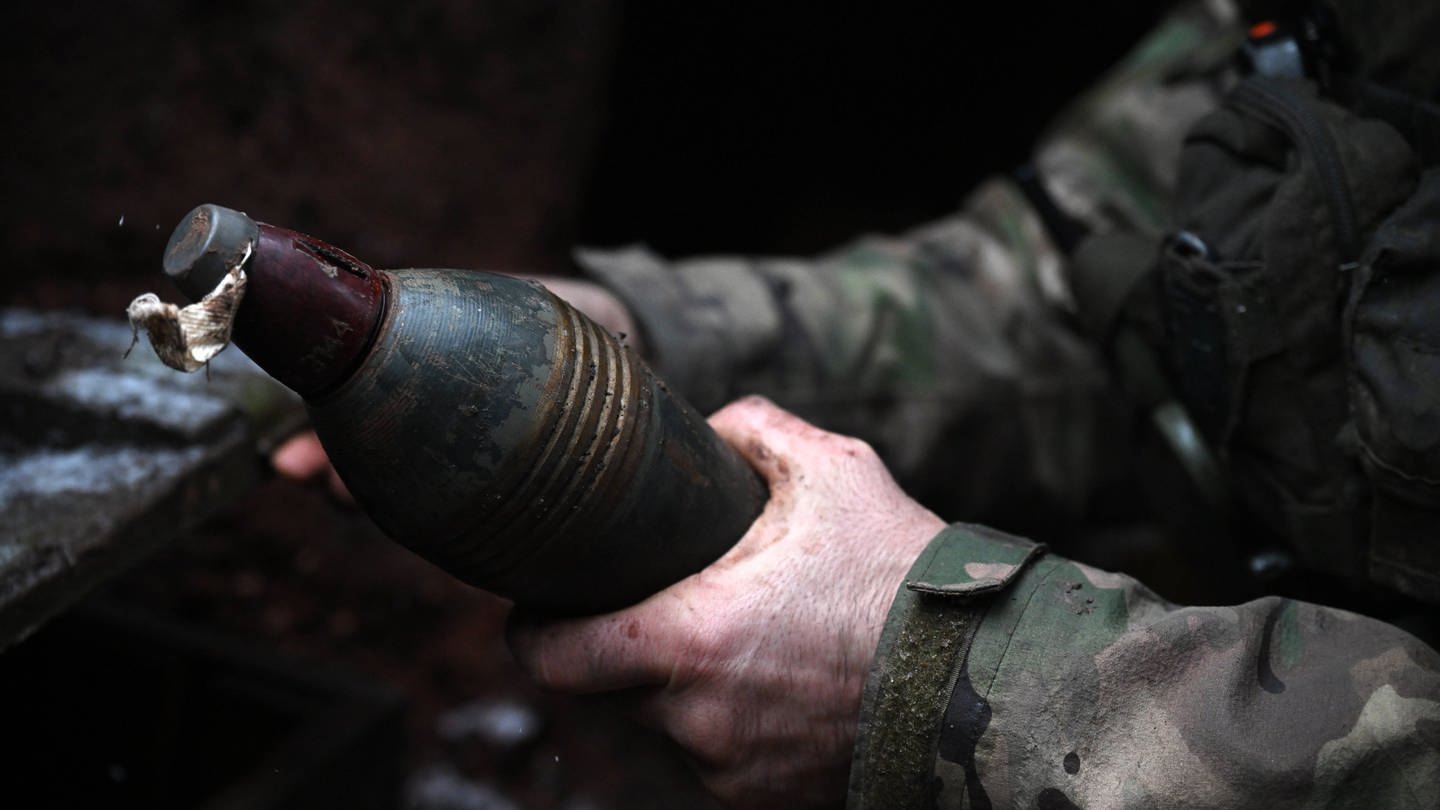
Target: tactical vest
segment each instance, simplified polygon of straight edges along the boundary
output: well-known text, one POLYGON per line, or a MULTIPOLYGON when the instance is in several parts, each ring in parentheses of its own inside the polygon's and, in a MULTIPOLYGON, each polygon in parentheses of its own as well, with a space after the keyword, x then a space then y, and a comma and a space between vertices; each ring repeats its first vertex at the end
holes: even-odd
POLYGON ((1072 287, 1082 320, 1106 349, 1122 383, 1146 411, 1190 477, 1217 511, 1242 511, 1283 539, 1306 565, 1351 579, 1364 579, 1440 604, 1440 103, 1440 3, 1329 0, 1279 22, 1261 20, 1252 27, 1239 80, 1217 109, 1191 128, 1183 144, 1172 231, 1161 240, 1127 233, 1082 238, 1072 255, 1072 287))

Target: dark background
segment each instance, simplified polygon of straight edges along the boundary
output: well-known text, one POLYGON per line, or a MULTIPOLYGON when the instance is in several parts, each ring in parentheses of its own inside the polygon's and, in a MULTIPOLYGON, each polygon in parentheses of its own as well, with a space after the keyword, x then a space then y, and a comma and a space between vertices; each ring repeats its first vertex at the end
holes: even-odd
POLYGON ((1043 123, 1152 23, 1161 7, 1121 3, 739 3, 710 0, 502 0, 404 3, 254 0, 235 3, 68 4, 22 1, 12 5, 0 42, 6 115, 0 121, 0 246, 7 301, 103 308, 92 289, 122 279, 134 289, 155 282, 165 237, 192 205, 214 201, 325 238, 380 266, 430 265, 564 271, 571 246, 645 240, 670 255, 707 251, 804 252, 826 248, 866 230, 898 230, 952 210, 976 179, 1019 163, 1043 123))
MULTIPOLYGON (((75 309, 119 318, 130 298, 149 289, 168 293, 158 266, 168 232, 194 204, 214 201, 333 242, 378 266, 450 266, 565 273, 571 247, 647 241, 668 256, 721 251, 803 254, 828 248, 866 231, 898 231, 952 211, 977 179, 1018 165, 1046 120, 1151 25, 1162 7, 1123 3, 757 3, 639 0, 421 0, 400 4, 304 0, 220 3, 72 4, 23 0, 10 4, 0 39, 0 144, 0 305, 75 309)), ((322 489, 272 479, 197 532, 194 538, 114 582, 102 598, 296 660, 327 662, 397 689, 407 697, 405 774, 439 766, 528 808, 695 807, 694 785, 671 751, 591 703, 539 695, 526 685, 503 649, 503 604, 460 585, 382 538, 362 516, 331 501, 322 489), (456 707, 517 700, 543 717, 544 733, 518 747, 439 735, 437 721, 456 707)), ((63 667, 91 672, 93 649, 56 641, 63 667)), ((90 778, 117 791, 116 762, 135 753, 117 741, 117 751, 90 778)), ((15 672, 39 647, 29 642, 0 656, 0 671, 15 672)), ((175 806, 176 790, 151 785, 136 806, 175 806)), ((101 712, 85 739, 110 739, 122 722, 101 712)), ((98 693, 87 705, 135 707, 133 693, 98 693)), ((412 788, 411 807, 492 806, 421 802, 412 788)))

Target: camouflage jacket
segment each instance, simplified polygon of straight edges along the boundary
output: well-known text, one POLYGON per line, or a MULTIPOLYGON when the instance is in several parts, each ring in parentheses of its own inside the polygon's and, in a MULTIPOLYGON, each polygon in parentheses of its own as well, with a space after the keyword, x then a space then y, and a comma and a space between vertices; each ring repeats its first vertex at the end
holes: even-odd
MULTIPOLYGON (((1396 627, 1336 609, 1271 597, 1231 607, 1177 607, 1132 579, 1068 560, 1038 545, 971 524, 956 524, 933 541, 899 591, 869 679, 851 778, 851 808, 1150 806, 1440 806, 1440 656, 1396 627)), ((908 491, 952 517, 1001 521, 1029 511, 1080 521, 1107 484, 1132 473, 1130 423, 1098 352, 1075 332, 1064 263, 1034 200, 1007 178, 978 187, 955 216, 897 237, 870 237, 815 259, 708 258, 669 262, 641 248, 580 254, 580 264, 619 295, 638 317, 657 370, 703 410, 755 391, 829 429, 860 436, 874 445, 908 491)), ((1164 232, 1183 131, 1217 103, 1240 30, 1232 8, 1212 0, 1181 7, 1058 121, 1034 153, 1045 200, 1092 231, 1164 232)))

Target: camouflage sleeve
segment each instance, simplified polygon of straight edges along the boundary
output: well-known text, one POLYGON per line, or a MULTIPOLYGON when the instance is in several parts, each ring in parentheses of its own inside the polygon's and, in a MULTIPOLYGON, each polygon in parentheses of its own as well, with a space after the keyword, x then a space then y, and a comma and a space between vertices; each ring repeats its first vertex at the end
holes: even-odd
POLYGON ((1167 230, 1184 136, 1191 126, 1214 108, 1233 78, 1234 57, 1244 37, 1237 11, 1229 0, 1193 0, 1180 4, 1083 95, 1073 101, 1054 119, 1036 147, 1033 163, 1049 196, 1058 208, 1093 234, 1120 230, 1142 234, 1158 234, 1167 230))
POLYGON ((1092 350, 1072 333, 1054 306, 1061 262, 1029 204, 1011 183, 999 180, 978 188, 958 215, 897 237, 869 237, 815 259, 706 258, 667 262, 642 249, 580 253, 581 264, 618 294, 638 317, 657 372, 705 412, 743 394, 760 393, 816 424, 868 440, 911 492, 924 501, 937 481, 965 501, 947 500, 947 508, 973 516, 1006 497, 1043 500, 1062 509, 1081 501, 1096 468, 1095 428, 1104 379, 1092 350))
POLYGON ((1165 602, 1134 580, 1046 554, 1036 545, 975 526, 956 525, 943 532, 917 561, 897 599, 869 680, 852 778, 851 810, 921 807, 1440 807, 1440 655, 1395 627, 1336 609, 1271 597, 1232 607, 1181 607, 1165 602), (915 665, 917 642, 928 644, 929 668, 915 665))
MULTIPOLYGON (((1005 515, 1007 504, 1073 516, 1125 450, 1097 355, 1072 331, 1063 260, 1029 198, 1007 179, 981 185, 954 216, 896 237, 870 237, 815 259, 705 258, 668 262, 642 248, 578 253, 580 266, 614 290, 635 314, 660 375, 704 411, 744 394, 760 393, 822 427, 863 438, 873 444, 907 490, 932 506, 966 517, 1005 515)), ((1180 8, 1088 95, 1066 112, 1038 146, 1034 163, 1056 208, 1093 232, 1117 227, 1158 229, 1185 127, 1216 102, 1216 69, 1233 47, 1233 14, 1223 0, 1203 0, 1180 8)))

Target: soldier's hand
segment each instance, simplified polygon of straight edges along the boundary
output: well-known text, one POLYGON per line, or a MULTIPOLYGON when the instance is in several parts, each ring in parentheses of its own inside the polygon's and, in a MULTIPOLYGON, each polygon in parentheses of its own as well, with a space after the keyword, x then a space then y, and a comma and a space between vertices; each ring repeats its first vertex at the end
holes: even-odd
POLYGON ((314 430, 305 430, 289 438, 271 453, 270 462, 275 471, 283 477, 299 481, 323 480, 327 489, 336 500, 346 504, 354 503, 348 489, 332 465, 314 430))
POLYGON ((522 666, 544 687, 583 693, 638 688, 638 719, 663 730, 690 753, 707 787, 723 802, 734 807, 799 807, 835 805, 843 799, 864 681, 892 598, 907 569, 943 523, 900 490, 868 444, 821 430, 759 398, 750 398, 730 405, 710 418, 715 429, 742 453, 767 481, 772 495, 760 518, 732 550, 705 570, 628 609, 598 617, 539 622, 517 612, 511 623, 510 644, 522 666))
MULTIPOLYGON (((636 321, 622 301, 602 285, 581 279, 553 276, 532 276, 550 290, 599 324, 618 336, 638 353, 643 354, 644 348, 636 321)), ((284 441, 271 455, 272 468, 283 477, 301 481, 322 480, 335 498, 343 503, 354 502, 348 489, 335 471, 314 431, 304 431, 284 441)))

